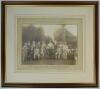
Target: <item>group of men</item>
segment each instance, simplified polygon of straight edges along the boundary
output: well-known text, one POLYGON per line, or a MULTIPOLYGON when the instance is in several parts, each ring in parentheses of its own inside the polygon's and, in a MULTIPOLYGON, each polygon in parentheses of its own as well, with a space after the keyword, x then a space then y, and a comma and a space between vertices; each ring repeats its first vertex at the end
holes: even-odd
POLYGON ((76 56, 76 50, 74 49, 69 49, 68 45, 65 43, 59 43, 59 44, 55 42, 50 42, 47 44, 44 42, 38 42, 32 41, 34 42, 27 41, 29 42, 25 42, 22 49, 22 58, 24 61, 27 60, 31 60, 46 59, 68 59, 75 60, 76 56))

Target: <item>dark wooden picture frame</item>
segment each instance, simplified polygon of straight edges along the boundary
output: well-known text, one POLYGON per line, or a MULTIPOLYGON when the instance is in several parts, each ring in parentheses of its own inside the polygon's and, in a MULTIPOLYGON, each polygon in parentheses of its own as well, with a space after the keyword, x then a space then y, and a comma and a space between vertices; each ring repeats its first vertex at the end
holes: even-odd
POLYGON ((99 72, 99 57, 97 56, 99 56, 98 52, 99 54, 98 49, 99 51, 99 44, 98 46, 99 38, 98 39, 99 30, 98 25, 99 21, 98 23, 99 18, 98 7, 99 7, 98 3, 100 2, 96 1, 56 1, 58 2, 54 1, 2 1, 1 4, 1 83, 2 87, 32 87, 36 88, 34 87, 39 88, 39 87, 42 88, 48 88, 52 87, 55 88, 59 87, 57 88, 64 87, 62 88, 69 87, 71 88, 72 86, 73 88, 76 87, 98 87, 99 83, 99 76, 98 78, 99 74, 98 74, 99 72), (6 18, 5 11, 5 5, 95 5, 95 23, 94 21, 95 27, 95 55, 94 53, 95 57, 95 76, 96 82, 94 84, 90 83, 6 83, 5 80, 5 72, 6 68, 5 65, 6 67, 5 61, 6 63, 5 44, 6 46, 5 41, 5 16, 6 18))

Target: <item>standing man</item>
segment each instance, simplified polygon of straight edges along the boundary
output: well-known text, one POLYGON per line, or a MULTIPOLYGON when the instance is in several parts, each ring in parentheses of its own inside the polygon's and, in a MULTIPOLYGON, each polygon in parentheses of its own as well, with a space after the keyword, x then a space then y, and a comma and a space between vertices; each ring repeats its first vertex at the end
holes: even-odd
POLYGON ((33 61, 34 59, 34 53, 35 45, 35 41, 33 41, 31 47, 31 55, 33 61))
POLYGON ((28 59, 26 60, 30 60, 31 58, 31 45, 29 40, 27 44, 28 52, 28 59))
POLYGON ((22 58, 23 60, 21 61, 25 62, 27 59, 27 51, 28 53, 27 43, 25 43, 22 49, 22 58))

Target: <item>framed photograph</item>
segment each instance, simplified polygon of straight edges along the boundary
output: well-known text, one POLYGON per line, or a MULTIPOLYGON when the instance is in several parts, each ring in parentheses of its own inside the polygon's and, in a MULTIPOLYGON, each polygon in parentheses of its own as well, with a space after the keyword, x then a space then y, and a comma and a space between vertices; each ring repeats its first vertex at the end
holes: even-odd
POLYGON ((2 61, 1 59, 2 75, 1 82, 2 87, 41 87, 39 88, 48 87, 48 88, 53 87, 98 87, 98 52, 98 1, 56 1, 58 2, 52 1, 2 1, 1 6, 2 4, 2 17, 1 15, 2 22, 1 26, 2 26, 1 30, 2 32, 1 36, 2 40, 2 61))

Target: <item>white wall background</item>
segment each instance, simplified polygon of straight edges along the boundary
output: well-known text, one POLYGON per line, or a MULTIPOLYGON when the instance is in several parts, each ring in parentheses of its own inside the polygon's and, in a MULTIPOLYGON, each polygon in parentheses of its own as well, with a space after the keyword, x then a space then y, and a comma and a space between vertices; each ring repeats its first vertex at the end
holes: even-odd
MULTIPOLYGON (((15 1, 15 0, 0 0, 0 85, 1 85, 1 1, 15 1)), ((100 0, 16 0, 16 1, 99 1, 99 15, 100 15, 100 0)), ((99 40, 100 40, 100 28, 99 28, 99 40)), ((100 78, 99 78, 99 85, 100 85, 100 78)), ((100 74, 100 68, 99 68, 99 74, 100 74)), ((82 88, 82 89, 88 89, 88 88, 82 88)), ((92 88, 92 89, 97 89, 97 88, 92 88)), ((73 89, 73 88, 69 88, 69 89, 73 89)), ((100 21, 100 18, 99 18, 99 21, 100 21)), ((99 44, 100 44, 100 41, 99 41, 99 44)), ((99 51, 100 51, 100 48, 99 48, 99 51)), ((100 64, 100 61, 99 61, 99 64, 100 64)), ((5 88, 5 89, 8 89, 8 88, 5 88)), ((21 88, 18 88, 18 89, 21 89, 21 88)), ((81 89, 81 88, 78 88, 78 89, 81 89)), ((28 89, 27 87, 26 89, 28 89)), ((99 25, 100 25, 100 22, 99 25)), ((100 56, 100 53, 99 53, 100 56)), ((100 60, 100 57, 99 57, 100 60)), ((99 66, 100 67, 100 65, 99 66)), ((100 88, 100 87, 98 89, 100 88)), ((99 17, 100 17, 100 16, 99 17)), ((10 88, 9 89, 10 89, 10 88)))

